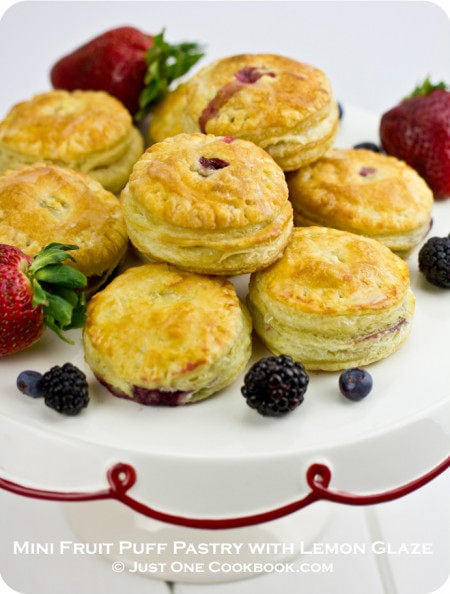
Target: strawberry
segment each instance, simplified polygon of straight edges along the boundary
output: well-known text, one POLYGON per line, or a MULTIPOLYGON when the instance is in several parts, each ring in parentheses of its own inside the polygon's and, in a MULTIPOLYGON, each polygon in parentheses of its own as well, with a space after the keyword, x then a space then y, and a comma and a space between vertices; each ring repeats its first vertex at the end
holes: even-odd
POLYGON ((53 330, 67 342, 72 342, 63 335, 63 331, 84 325, 85 302, 84 295, 80 290, 86 286, 87 280, 84 275, 72 267, 61 263, 68 258, 73 259, 66 251, 78 248, 76 246, 52 243, 41 250, 33 259, 14 246, 4 244, 0 244, 0 357, 21 351, 38 340, 47 326, 53 330))
POLYGON ((154 36, 146 34, 133 27, 125 26, 110 30, 96 37, 61 59, 52 67, 50 76, 53 87, 70 90, 80 89, 103 90, 114 96, 122 102, 132 114, 137 114, 138 120, 145 116, 151 104, 166 93, 172 81, 185 74, 204 54, 197 43, 183 43, 176 45, 169 45, 164 39, 164 31, 154 36))
POLYGON ((388 153, 406 162, 418 172, 425 180, 432 190, 436 199, 450 197, 450 93, 443 82, 433 86, 428 77, 421 86, 417 87, 411 95, 403 100, 400 104, 383 114, 380 124, 380 137, 383 149, 388 153))

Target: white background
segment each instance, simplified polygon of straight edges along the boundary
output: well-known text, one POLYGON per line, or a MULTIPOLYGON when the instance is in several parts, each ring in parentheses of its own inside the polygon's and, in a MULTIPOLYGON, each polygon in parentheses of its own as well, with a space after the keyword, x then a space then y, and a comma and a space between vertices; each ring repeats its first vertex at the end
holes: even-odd
MULTIPOLYGON (((16 102, 49 88, 48 70, 57 58, 98 33, 115 26, 131 24, 153 34, 165 27, 169 41, 196 40, 206 43, 208 60, 234 53, 257 52, 285 54, 320 67, 329 75, 337 98, 344 104, 350 103, 379 112, 392 106, 429 73, 434 80, 450 79, 450 28, 448 18, 438 5, 424 2, 104 2, 22 2, 9 9, 0 23, 0 118, 16 102)), ((409 594, 441 586, 448 540, 448 478, 442 477, 416 493, 394 503, 378 506, 373 510, 341 508, 323 538, 324 542, 369 541, 372 537, 366 520, 375 514, 382 536, 395 542, 419 540, 433 542, 438 553, 431 559, 387 558, 387 568, 372 558, 339 559, 339 572, 330 578, 318 575, 292 579, 281 575, 263 577, 238 584, 214 586, 175 586, 175 594, 244 594, 274 592, 328 594, 342 592, 349 594, 409 594)), ((107 565, 95 559, 83 560, 69 558, 52 565, 35 559, 8 570, 26 594, 56 593, 115 594, 120 592, 157 594, 170 591, 164 584, 141 579, 114 576, 107 565)), ((48 534, 61 539, 71 537, 55 504, 24 500, 0 491, 0 568, 13 539, 19 537, 45 541, 48 534)), ((9 590, 0 584, 0 592, 9 590)))
POLYGON ((55 60, 99 32, 118 25, 131 24, 154 34, 165 27, 168 41, 197 40, 206 44, 207 61, 234 53, 249 52, 281 53, 315 65, 323 69, 331 79, 336 96, 342 101, 377 111, 383 111, 412 90, 417 82, 429 73, 434 79, 450 78, 450 44, 449 23, 442 9, 429 2, 282 2, 238 2, 222 1, 192 2, 24 2, 17 4, 5 14, 0 26, 0 70, 2 85, 6 85, 7 91, 0 93, 0 114, 5 113, 14 102, 49 88, 48 72, 55 60))

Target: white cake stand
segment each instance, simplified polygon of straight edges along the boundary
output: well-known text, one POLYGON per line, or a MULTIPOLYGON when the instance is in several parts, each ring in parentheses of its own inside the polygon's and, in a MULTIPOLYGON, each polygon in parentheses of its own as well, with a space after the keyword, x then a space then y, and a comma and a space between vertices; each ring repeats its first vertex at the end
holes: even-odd
MULTIPOLYGON (((450 330, 450 303, 448 291, 430 286, 417 270, 417 249, 409 258, 412 286, 417 302, 412 334, 404 346, 388 359, 368 366, 374 380, 373 392, 360 403, 348 402, 339 393, 336 373, 313 373, 302 407, 282 419, 263 418, 248 407, 240 394, 241 378, 218 395, 195 405, 175 408, 147 407, 113 397, 96 381, 84 362, 79 331, 71 333, 77 346, 65 345, 48 331, 39 343, 22 353, 0 361, 1 394, 0 411, 0 487, 28 496, 66 500, 63 505, 75 534, 83 542, 249 542, 292 543, 316 538, 327 518, 319 499, 330 499, 340 503, 360 505, 393 498, 418 487, 448 465, 450 422, 450 369, 448 353, 450 330), (45 407, 42 402, 20 395, 14 383, 19 372, 27 368, 42 371, 70 360, 86 372, 90 384, 91 404, 79 417, 66 418, 45 407), (108 474, 118 463, 125 464, 108 474)), ((347 106, 336 146, 351 146, 357 142, 377 139, 378 116, 347 106)), ((170 550, 157 561, 166 562, 165 568, 151 573, 152 578, 186 581, 226 581, 250 576, 232 572, 181 573, 170 566, 175 557, 170 550)), ((450 230, 450 200, 434 204, 432 235, 445 236, 450 230)), ((109 555, 129 563, 143 558, 132 551, 109 555)), ((287 550, 250 560, 284 559, 295 553, 287 550)), ((234 279, 241 295, 246 294, 247 277, 234 279)), ((254 360, 266 353, 255 343, 254 360)))

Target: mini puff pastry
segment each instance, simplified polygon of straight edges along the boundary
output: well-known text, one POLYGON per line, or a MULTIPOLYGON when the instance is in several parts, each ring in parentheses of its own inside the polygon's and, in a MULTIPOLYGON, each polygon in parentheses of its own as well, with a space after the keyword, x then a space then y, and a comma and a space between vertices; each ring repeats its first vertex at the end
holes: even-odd
POLYGON ((256 331, 268 348, 276 354, 288 354, 311 370, 338 370, 371 363, 392 354, 409 335, 415 300, 410 288, 408 264, 376 240, 329 228, 311 226, 296 228, 282 258, 272 266, 251 276, 248 301, 256 331))
POLYGON ((84 174, 49 163, 42 163, 7 171, 0 175, 0 242, 16 246, 28 255, 33 256, 49 243, 54 242, 77 245, 79 249, 70 253, 76 261, 71 264, 89 277, 89 290, 93 290, 103 282, 120 262, 126 251, 128 240, 126 227, 118 198, 103 188, 99 182, 84 174))
POLYGON ((98 91, 75 91, 55 90, 34 96, 33 98, 15 105, 0 124, 0 171, 13 167, 30 164, 39 161, 49 161, 87 173, 100 182, 106 189, 115 193, 120 191, 125 184, 133 165, 143 151, 143 137, 132 124, 132 119, 125 107, 116 99, 104 92, 98 91))
POLYGON ((173 406, 190 403, 206 398, 231 383, 244 368, 249 359, 251 350, 251 321, 248 313, 238 297, 232 284, 226 279, 214 278, 182 271, 166 264, 158 263, 131 268, 116 278, 102 291, 96 294, 89 303, 84 334, 85 359, 99 380, 112 394, 147 405, 162 405, 173 406))
POLYGON ((406 253, 422 240, 430 228, 433 195, 424 180, 407 164, 395 158, 364 149, 332 149, 317 161, 298 171, 288 175, 289 194, 294 210, 294 221, 297 226, 314 225, 322 225, 364 235, 378 240, 391 249, 401 254, 406 253))
POLYGON ((289 238, 293 226, 292 207, 288 199, 287 186, 283 172, 267 153, 249 141, 199 134, 182 134, 168 139, 149 148, 134 166, 130 179, 121 196, 122 204, 131 243, 148 259, 172 263, 183 269, 206 274, 233 275, 257 270, 270 264, 280 256, 289 238))
POLYGON ((271 155, 284 171, 294 170, 315 160, 331 147, 338 128, 338 111, 328 79, 322 71, 314 67, 283 56, 268 54, 246 54, 233 56, 218 60, 204 68, 160 102, 154 111, 149 130, 150 139, 156 142, 177 134, 199 132, 232 136, 249 140, 263 148, 271 155))

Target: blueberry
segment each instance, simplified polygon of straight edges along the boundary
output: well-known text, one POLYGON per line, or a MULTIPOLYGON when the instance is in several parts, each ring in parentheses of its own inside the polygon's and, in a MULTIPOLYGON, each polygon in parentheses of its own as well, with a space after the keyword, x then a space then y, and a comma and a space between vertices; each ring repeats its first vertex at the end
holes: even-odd
POLYGON ((339 120, 341 120, 343 118, 344 112, 342 104, 339 102, 338 101, 337 106, 338 106, 339 120))
POLYGON ((38 398, 42 396, 41 388, 41 384, 42 374, 38 372, 30 370, 27 370, 22 372, 18 375, 16 383, 18 388, 22 393, 26 395, 34 398, 38 398))
POLYGON ((373 384, 371 375, 365 370, 358 368, 351 368, 342 372, 339 378, 339 387, 343 396, 353 401, 359 401, 370 393, 373 384))
POLYGON ((370 150, 374 152, 380 153, 382 152, 380 147, 376 144, 372 142, 366 141, 367 142, 362 142, 354 145, 353 148, 356 149, 363 149, 370 150))

